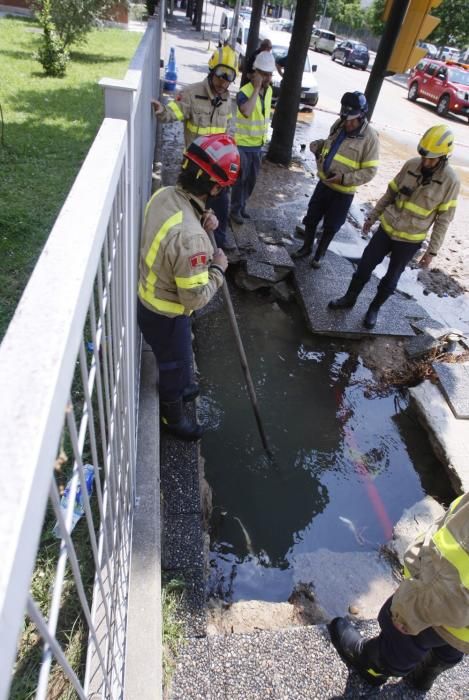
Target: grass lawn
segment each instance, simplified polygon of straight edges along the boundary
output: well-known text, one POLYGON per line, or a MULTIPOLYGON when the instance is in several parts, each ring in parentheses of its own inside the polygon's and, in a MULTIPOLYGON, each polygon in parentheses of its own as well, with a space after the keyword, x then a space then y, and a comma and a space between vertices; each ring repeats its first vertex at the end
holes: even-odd
POLYGON ((45 78, 41 65, 32 57, 39 44, 40 31, 36 22, 29 19, 0 18, 0 54, 1 60, 0 103, 3 113, 3 141, 0 146, 0 338, 2 338, 58 213, 87 153, 103 119, 103 93, 97 82, 102 77, 123 78, 140 39, 141 34, 115 29, 96 30, 90 34, 87 43, 73 49, 65 78, 45 78))

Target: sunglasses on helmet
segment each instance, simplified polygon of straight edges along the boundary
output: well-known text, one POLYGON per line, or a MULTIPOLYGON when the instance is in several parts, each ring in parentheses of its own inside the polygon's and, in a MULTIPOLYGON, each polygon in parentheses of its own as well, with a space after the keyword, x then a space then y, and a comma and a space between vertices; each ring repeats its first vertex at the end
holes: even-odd
POLYGON ((236 75, 234 70, 228 67, 220 66, 214 69, 214 75, 219 78, 231 83, 235 80, 236 75))

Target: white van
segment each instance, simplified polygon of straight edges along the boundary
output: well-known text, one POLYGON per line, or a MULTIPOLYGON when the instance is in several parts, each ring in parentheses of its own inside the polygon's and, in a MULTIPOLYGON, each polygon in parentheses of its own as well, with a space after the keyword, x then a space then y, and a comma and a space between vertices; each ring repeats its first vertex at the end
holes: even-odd
MULTIPOLYGON (((246 55, 246 49, 249 30, 249 22, 247 23, 240 14, 238 22, 238 28, 235 46, 235 50, 238 55, 238 63, 240 72, 246 55)), ((224 44, 229 39, 233 22, 234 14, 232 11, 223 11, 221 17, 219 35, 219 40, 220 44, 224 44)))
POLYGON ((314 28, 312 33, 310 41, 310 47, 314 50, 319 51, 323 51, 332 54, 335 47, 336 40, 336 36, 334 33, 327 30, 319 29, 314 28))
MULTIPOLYGON (((314 56, 311 51, 308 51, 305 62, 301 85, 300 102, 304 104, 312 107, 316 105, 318 101, 318 87, 315 75, 317 67, 314 63, 314 56)), ((276 60, 285 57, 288 53, 292 34, 282 31, 267 30, 264 25, 259 33, 260 42, 264 39, 270 39, 272 46, 272 52, 276 60)), ((272 77, 272 81, 273 95, 274 99, 278 98, 282 78, 276 70, 272 77)))

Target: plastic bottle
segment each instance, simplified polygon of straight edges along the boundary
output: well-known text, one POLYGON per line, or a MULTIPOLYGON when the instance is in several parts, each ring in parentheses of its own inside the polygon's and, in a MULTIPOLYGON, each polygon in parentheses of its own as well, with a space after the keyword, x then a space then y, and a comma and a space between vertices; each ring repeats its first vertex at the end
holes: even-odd
MULTIPOLYGON (((70 532, 74 529, 75 525, 85 512, 80 480, 77 487, 71 527, 70 532)), ((83 467, 84 475, 88 496, 91 497, 93 488, 94 474, 94 466, 91 464, 85 464, 83 467)), ((72 480, 68 480, 60 502, 60 508, 65 519, 68 506, 72 480)), ((56 523, 53 530, 53 534, 57 537, 61 537, 58 521, 56 523)))
POLYGON ((164 90, 168 92, 173 92, 176 88, 177 79, 178 75, 176 63, 175 52, 175 47, 170 47, 170 53, 165 74, 164 90))

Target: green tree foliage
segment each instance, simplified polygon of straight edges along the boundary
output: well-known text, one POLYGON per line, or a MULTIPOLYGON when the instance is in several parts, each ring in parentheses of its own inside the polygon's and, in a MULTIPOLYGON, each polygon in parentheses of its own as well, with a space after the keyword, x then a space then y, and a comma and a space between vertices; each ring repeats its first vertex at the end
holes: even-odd
POLYGON ((454 45, 460 48, 466 48, 469 44, 469 4, 468 0, 443 0, 440 6, 432 10, 431 14, 441 19, 440 23, 429 37, 429 41, 442 45, 454 45))
POLYGON ((360 0, 326 0, 322 0, 318 5, 318 19, 325 13, 326 16, 331 18, 333 22, 338 22, 349 25, 350 27, 357 28, 363 25, 365 14, 361 7, 360 0))
POLYGON ((385 0, 375 0, 368 9, 365 14, 365 22, 367 26, 370 30, 375 36, 381 36, 384 28, 383 15, 385 3, 385 0))
MULTIPOLYGON (((64 47, 83 42, 86 36, 99 20, 104 18, 115 3, 114 0, 48 0, 50 3, 50 14, 52 21, 55 25, 56 31, 64 47)), ((45 3, 45 0, 36 0, 35 7, 41 11, 45 3)))
POLYGON ((66 66, 69 59, 69 55, 57 33, 51 15, 51 0, 44 0, 41 11, 38 15, 38 19, 43 31, 42 41, 36 57, 43 67, 46 75, 53 77, 64 77, 66 70, 66 66))

